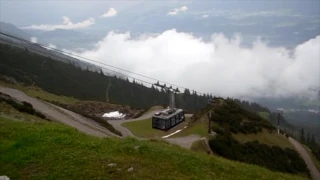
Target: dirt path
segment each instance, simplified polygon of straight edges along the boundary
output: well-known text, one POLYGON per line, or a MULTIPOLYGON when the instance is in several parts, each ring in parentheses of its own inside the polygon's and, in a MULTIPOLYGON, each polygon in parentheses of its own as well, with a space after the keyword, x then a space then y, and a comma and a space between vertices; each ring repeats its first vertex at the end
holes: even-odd
POLYGON ((23 92, 20 91, 15 89, 2 87, 0 85, 0 91, 3 93, 7 94, 16 99, 20 101, 24 101, 28 102, 33 105, 34 108, 45 115, 50 119, 57 121, 72 127, 75 128, 80 131, 87 134, 99 137, 116 136, 117 136, 105 128, 99 125, 95 122, 92 120, 67 110, 53 105, 48 103, 43 102, 35 98, 30 97, 23 92))
POLYGON ((293 145, 296 150, 304 160, 307 166, 310 171, 311 175, 314 180, 320 180, 320 174, 316 168, 311 158, 304 147, 296 140, 290 137, 289 136, 289 140, 292 145, 293 145))

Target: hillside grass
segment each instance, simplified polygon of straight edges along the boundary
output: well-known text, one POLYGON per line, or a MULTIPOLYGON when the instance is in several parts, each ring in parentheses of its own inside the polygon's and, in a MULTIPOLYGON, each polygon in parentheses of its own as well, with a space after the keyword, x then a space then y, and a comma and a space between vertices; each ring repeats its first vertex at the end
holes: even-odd
POLYGON ((263 131, 256 134, 244 134, 240 133, 231 135, 238 141, 242 143, 249 142, 247 141, 252 141, 256 140, 263 144, 271 145, 275 145, 284 148, 289 148, 293 149, 293 147, 287 138, 283 135, 279 135, 276 133, 271 133, 265 130, 263 130, 263 131))
POLYGON ((12 179, 66 179, 70 180, 75 179, 166 179, 198 179, 202 180, 211 179, 236 179, 240 180, 261 179, 281 179, 285 180, 304 179, 303 177, 287 174, 275 172, 256 166, 227 160, 223 158, 192 152, 179 147, 158 141, 140 141, 129 138, 120 140, 120 139, 99 138, 86 135, 64 125, 56 123, 46 122, 37 122, 15 121, 9 118, 0 117, 0 174, 9 176, 12 179), (133 173, 126 172, 129 167, 134 167, 133 173), (109 167, 108 163, 116 163, 116 167, 109 167))
POLYGON ((269 114, 271 113, 267 112, 259 112, 258 114, 263 118, 268 120, 269 114))
MULTIPOLYGON (((170 137, 184 137, 192 134, 199 135, 202 137, 207 137, 208 131, 208 121, 206 120, 197 120, 197 121, 190 123, 188 123, 188 124, 187 128, 184 129, 178 133, 170 137)), ((190 122, 189 121, 187 118, 187 122, 190 122)))
MULTIPOLYGON (((0 102, 0 115, 3 116, 8 116, 13 117, 17 120, 30 121, 35 121, 40 122, 45 120, 37 116, 25 113, 20 112, 14 108, 10 105, 4 102, 0 102)), ((46 121, 48 121, 47 119, 46 121)))
POLYGON ((194 142, 193 142, 190 148, 190 150, 194 151, 195 152, 203 153, 207 154, 210 153, 210 150, 205 146, 204 141, 206 140, 199 140, 194 142))
POLYGON ((81 101, 75 98, 71 97, 64 96, 60 95, 53 94, 45 91, 38 87, 30 86, 24 86, 16 84, 7 83, 2 81, 0 81, 0 86, 12 88, 17 89, 22 91, 28 95, 35 98, 39 98, 47 101, 51 101, 58 102, 64 104, 74 104, 81 101))

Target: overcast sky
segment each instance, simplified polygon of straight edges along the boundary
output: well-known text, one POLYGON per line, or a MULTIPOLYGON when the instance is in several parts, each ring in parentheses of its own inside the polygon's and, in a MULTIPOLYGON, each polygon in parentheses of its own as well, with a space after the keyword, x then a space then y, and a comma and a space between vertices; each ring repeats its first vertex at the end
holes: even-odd
MULTIPOLYGON (((319 88, 320 79, 320 0, 292 1, 222 1, 182 1, 178 0, 164 1, 22 1, 15 0, 10 1, 1 0, 0 13, 0 21, 11 23, 27 31, 34 30, 43 32, 59 29, 73 30, 96 35, 100 40, 95 42, 94 48, 84 49, 77 54, 102 62, 201 91, 227 96, 249 96, 256 97, 267 96, 284 97, 301 95, 315 97, 315 92, 309 90, 319 88)), ((56 47, 53 43, 49 45, 56 47)))

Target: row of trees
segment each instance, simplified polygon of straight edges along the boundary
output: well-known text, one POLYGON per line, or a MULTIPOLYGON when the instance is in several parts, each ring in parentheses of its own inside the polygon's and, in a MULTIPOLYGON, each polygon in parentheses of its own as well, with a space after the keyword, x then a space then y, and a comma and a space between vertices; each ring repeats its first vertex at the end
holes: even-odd
POLYGON ((243 108, 249 111, 256 112, 270 112, 270 110, 268 108, 264 107, 257 103, 253 102, 246 101, 242 101, 238 99, 233 99, 234 101, 235 102, 241 106, 243 108))
MULTIPOLYGON (((149 88, 136 81, 132 82, 125 78, 124 77, 110 76, 105 75, 102 71, 97 72, 93 72, 87 69, 83 69, 72 64, 54 60, 48 57, 43 56, 27 51, 27 50, 3 44, 0 44, 0 53, 1 59, 0 64, 1 74, 12 78, 26 85, 36 85, 49 92, 60 95, 71 96, 82 100, 107 101, 116 104, 129 105, 136 108, 148 108, 155 105, 163 105, 168 106, 169 100, 169 95, 163 91, 157 89, 153 86, 149 88)), ((209 96, 205 95, 200 96, 195 92, 185 89, 183 94, 176 95, 176 103, 178 107, 194 112, 207 104, 209 96)))
POLYGON ((305 133, 303 127, 300 132, 300 141, 305 144, 310 148, 312 152, 319 161, 320 161, 320 144, 318 144, 314 136, 314 134, 310 135, 310 133, 308 132, 306 137, 305 138, 305 133))
POLYGON ((244 109, 232 99, 226 99, 219 105, 215 106, 213 113, 211 117, 211 120, 219 125, 219 126, 229 130, 233 133, 241 133, 248 134, 261 132, 263 128, 267 129, 271 131, 274 130, 274 126, 271 124, 266 120, 262 118, 257 114, 244 109))
POLYGON ((275 171, 298 174, 304 174, 310 176, 309 171, 305 163, 302 159, 297 152, 289 148, 283 149, 277 146, 270 146, 265 144, 261 144, 257 141, 253 141, 244 143, 240 143, 232 137, 230 132, 226 132, 223 134, 219 134, 214 138, 209 141, 209 145, 212 150, 216 153, 226 158, 239 161, 262 166, 275 171))

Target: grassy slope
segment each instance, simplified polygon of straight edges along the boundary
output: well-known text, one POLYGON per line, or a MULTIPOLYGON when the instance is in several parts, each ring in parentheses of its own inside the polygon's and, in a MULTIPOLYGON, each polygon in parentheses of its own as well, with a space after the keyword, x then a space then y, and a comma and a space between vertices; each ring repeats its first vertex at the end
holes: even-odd
POLYGON ((285 136, 276 134, 277 133, 269 133, 268 131, 264 130, 262 130, 264 131, 256 134, 244 134, 240 133, 236 134, 233 134, 233 137, 240 142, 244 143, 245 142, 257 140, 261 143, 267 144, 270 145, 275 145, 284 148, 289 148, 293 149, 292 145, 291 144, 287 138, 285 136))
POLYGON ((44 121, 44 119, 40 119, 42 118, 29 114, 25 113, 22 113, 15 109, 10 105, 4 102, 0 102, 0 115, 4 116, 8 116, 13 117, 17 119, 31 121, 44 121))
POLYGON ((163 136, 167 135, 168 133, 165 131, 154 129, 152 127, 152 122, 150 118, 148 119, 138 121, 128 122, 123 123, 122 126, 123 126, 130 130, 135 136, 145 138, 160 138, 163 136))
POLYGON ((193 134, 200 135, 202 137, 206 137, 208 132, 208 122, 202 121, 195 121, 195 122, 188 124, 188 127, 180 132, 170 137, 182 137, 187 136, 193 134))
POLYGON ((194 142, 193 142, 190 148, 190 150, 194 151, 195 152, 204 153, 208 154, 210 151, 204 144, 204 140, 199 140, 194 142))
POLYGON ((2 86, 17 89, 22 91, 28 95, 32 97, 39 98, 50 101, 54 101, 65 104, 76 104, 74 103, 79 102, 81 101, 73 97, 61 96, 47 92, 37 87, 28 87, 20 85, 17 85, 6 83, 2 81, 0 81, 0 86, 2 86))
POLYGON ((117 139, 104 139, 88 136, 73 129, 60 124, 47 122, 35 122, 15 121, 0 117, 0 174, 6 174, 12 179, 118 179, 222 179, 302 179, 301 177, 280 173, 276 173, 260 167, 231 161, 221 158, 213 156, 209 157, 203 154, 194 153, 175 146, 160 142, 140 141, 133 139, 115 140, 117 139), (118 167, 108 167, 108 163, 116 163, 118 167), (128 167, 133 167, 134 171, 130 173, 126 171, 128 167), (139 149, 134 148, 139 145, 139 149))
POLYGON ((262 118, 267 119, 268 119, 268 117, 270 113, 266 112, 260 112, 258 113, 262 118))

